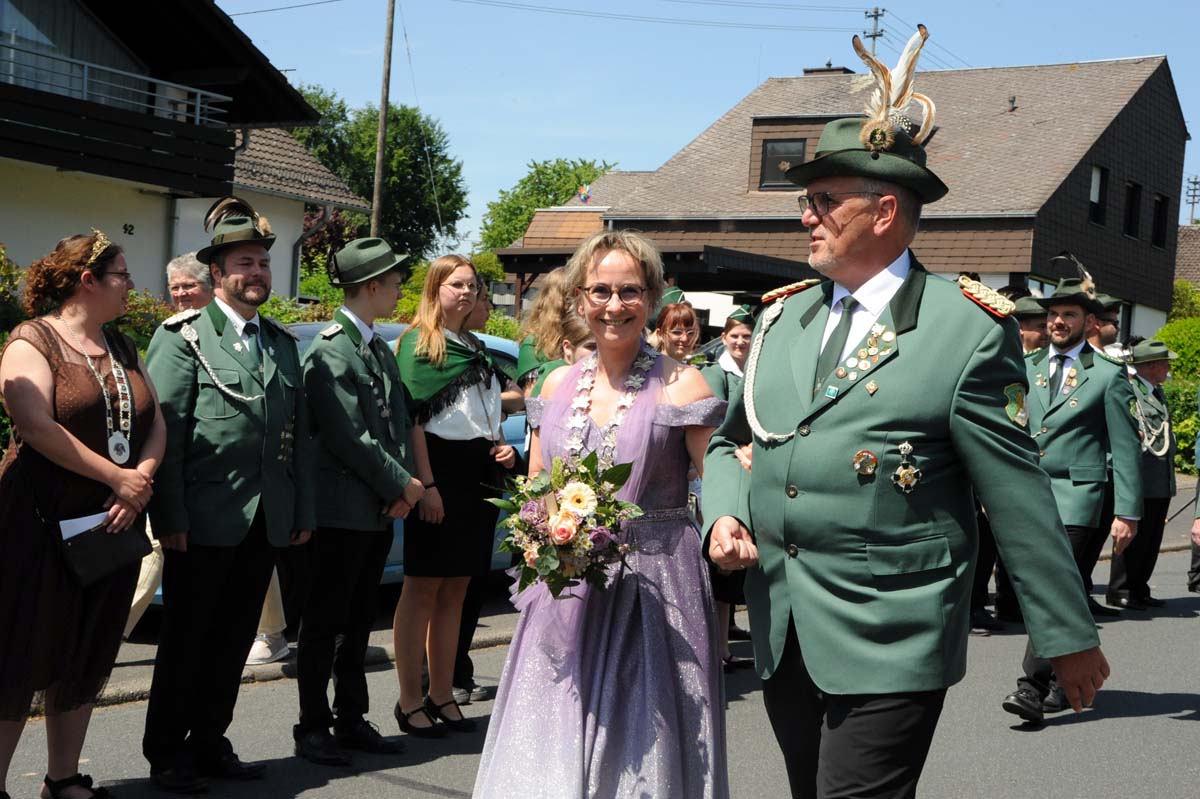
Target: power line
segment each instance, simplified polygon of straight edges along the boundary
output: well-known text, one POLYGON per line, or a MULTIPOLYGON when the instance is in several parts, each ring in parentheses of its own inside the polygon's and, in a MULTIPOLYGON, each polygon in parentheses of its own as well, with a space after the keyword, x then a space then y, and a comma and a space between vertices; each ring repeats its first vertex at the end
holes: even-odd
MULTIPOLYGON (((948 49, 935 40, 930 39, 929 44, 943 51, 957 60, 970 69, 972 65, 964 59, 948 49)), ((889 9, 886 9, 889 14, 899 22, 913 30, 916 30, 916 25, 901 18, 889 9)), ((946 67, 949 68, 956 68, 954 67, 946 67)))
POLYGON ((240 12, 227 14, 231 17, 250 15, 280 11, 323 5, 333 3, 342 2, 342 0, 315 0, 311 2, 272 8, 240 12))
MULTIPOLYGON (((418 118, 418 128, 421 132, 423 147, 429 174, 431 192, 433 197, 438 224, 439 235, 445 236, 442 216, 428 140, 425 129, 424 120, 418 118)), ((421 105, 417 91, 409 38, 407 34, 402 2, 398 4, 407 61, 409 69, 411 84, 419 118, 421 105)))
POLYGON ((724 6, 729 7, 803 11, 847 12, 856 14, 866 10, 862 8, 851 8, 843 6, 817 6, 786 3, 752 2, 740 2, 736 0, 659 0, 665 2, 686 5, 724 6))
POLYGON ((779 25, 668 18, 609 13, 507 2, 500 0, 452 0, 450 2, 553 14, 682 26, 747 29, 758 30, 857 33, 857 28, 779 25))

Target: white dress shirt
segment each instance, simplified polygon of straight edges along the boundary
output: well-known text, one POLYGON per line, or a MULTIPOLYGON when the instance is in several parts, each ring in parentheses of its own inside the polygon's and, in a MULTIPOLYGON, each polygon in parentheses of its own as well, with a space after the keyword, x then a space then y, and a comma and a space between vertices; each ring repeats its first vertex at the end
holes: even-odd
POLYGON ((849 355, 877 321, 905 280, 911 267, 908 251, 906 250, 884 270, 874 276, 853 292, 835 282, 831 299, 831 310, 822 338, 822 350, 840 320, 843 312, 841 301, 845 296, 853 296, 859 304, 854 310, 851 325, 843 352, 839 354, 839 362, 849 355))
POLYGON ((1077 360, 1083 348, 1087 342, 1085 337, 1079 341, 1075 346, 1068 350, 1062 351, 1051 344, 1050 353, 1049 377, 1053 378, 1057 373, 1057 361, 1054 359, 1061 355, 1066 356, 1066 360, 1063 363, 1063 367, 1069 371, 1077 360))
POLYGON ((343 305, 340 310, 348 319, 352 321, 360 333, 362 340, 365 344, 370 344, 375 335, 372 325, 366 323, 355 315, 347 306, 343 305))
POLYGON ((247 347, 254 346, 257 352, 262 353, 261 341, 262 321, 257 312, 249 319, 245 319, 230 306, 218 297, 214 296, 213 300, 234 326, 236 333, 247 347), (245 326, 252 323, 256 325, 258 331, 258 339, 254 340, 245 330, 245 326))

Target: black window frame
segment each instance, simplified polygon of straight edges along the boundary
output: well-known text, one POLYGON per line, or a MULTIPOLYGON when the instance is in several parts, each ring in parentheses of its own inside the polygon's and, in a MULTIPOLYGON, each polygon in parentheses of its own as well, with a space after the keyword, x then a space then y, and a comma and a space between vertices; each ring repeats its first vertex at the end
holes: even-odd
POLYGON ((1142 185, 1132 181, 1126 181, 1125 185, 1122 230, 1124 236, 1134 239, 1140 239, 1140 209, 1142 194, 1142 185))
POLYGON ((1151 245, 1157 248, 1165 249, 1167 245, 1167 239, 1169 224, 1169 218, 1170 198, 1157 192, 1153 195, 1151 245))
POLYGON ((1089 208, 1088 217, 1090 222, 1103 227, 1106 223, 1108 180, 1109 170, 1105 167, 1093 164, 1089 179, 1089 208), (1091 196, 1097 170, 1100 176, 1098 189, 1096 193, 1099 199, 1093 200, 1091 196))
POLYGON ((779 191, 784 190, 797 191, 799 187, 787 180, 782 171, 774 167, 770 170, 772 174, 779 173, 779 180, 768 182, 768 156, 773 160, 784 158, 793 166, 804 162, 807 150, 807 138, 794 137, 763 139, 761 147, 760 166, 758 185, 758 191, 779 191), (792 157, 788 158, 784 155, 769 155, 770 145, 800 144, 799 158, 792 157))

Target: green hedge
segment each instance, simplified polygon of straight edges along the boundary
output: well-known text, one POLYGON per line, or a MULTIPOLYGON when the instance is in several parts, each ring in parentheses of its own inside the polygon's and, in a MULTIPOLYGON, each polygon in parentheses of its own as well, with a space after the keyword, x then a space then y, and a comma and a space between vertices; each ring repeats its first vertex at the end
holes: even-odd
POLYGON ((1181 357, 1170 365, 1172 373, 1176 379, 1183 378, 1194 379, 1200 377, 1200 318, 1191 317, 1175 320, 1164 326, 1155 337, 1164 343, 1181 357))
POLYGON ((1177 471, 1193 475, 1197 474, 1195 452, 1197 434, 1200 429, 1200 414, 1198 414, 1198 389, 1200 389, 1200 380, 1174 377, 1162 386, 1171 412, 1172 424, 1177 440, 1177 453, 1175 459, 1175 466, 1177 471))

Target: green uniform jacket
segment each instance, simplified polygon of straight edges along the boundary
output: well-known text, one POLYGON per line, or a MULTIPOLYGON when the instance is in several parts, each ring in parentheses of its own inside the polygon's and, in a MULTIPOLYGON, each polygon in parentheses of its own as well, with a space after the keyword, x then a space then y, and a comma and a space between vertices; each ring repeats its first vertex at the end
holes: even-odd
POLYGON ((261 317, 262 372, 253 369, 235 328, 214 301, 199 312, 178 314, 165 322, 154 334, 145 360, 158 393, 167 431, 166 453, 156 476, 150 514, 156 536, 187 531, 190 543, 211 546, 236 546, 244 539, 261 501, 270 544, 285 548, 295 530, 315 528, 313 441, 306 433, 309 419, 295 337, 276 321, 261 317), (214 383, 213 375, 232 391, 247 397, 266 396, 247 402, 226 396, 214 383), (190 330, 212 371, 206 370, 183 335, 190 330))
POLYGON ((1124 365, 1108 359, 1085 343, 1074 366, 1076 386, 1070 386, 1070 369, 1054 399, 1049 396, 1049 349, 1036 350, 1024 358, 1030 388, 1027 398, 1029 428, 1038 448, 1042 467, 1049 475, 1062 524, 1070 526, 1096 527, 1100 521, 1108 473, 1107 458, 1111 454, 1114 489, 1114 514, 1124 517, 1141 518, 1142 509, 1141 451, 1134 408, 1136 401, 1124 365))
POLYGON ((700 367, 700 371, 714 395, 719 398, 728 401, 737 392, 741 390, 744 378, 726 370, 717 362, 700 367))
MULTIPOLYGON (((1019 411, 1025 382, 1015 321, 999 320, 965 297, 956 285, 929 274, 913 259, 911 272, 879 319, 878 361, 830 378, 820 396, 813 397, 814 374, 832 290, 830 281, 785 299, 786 305, 763 340, 753 387, 760 423, 771 433, 797 432, 788 442, 763 443, 755 436, 750 474, 735 459, 733 449, 751 440, 743 389, 732 398, 726 420, 713 435, 704 466, 703 517, 709 525, 725 514, 739 518, 755 535, 760 561, 748 571, 745 585, 757 664, 763 679, 773 674, 784 649, 789 621, 793 623, 808 671, 820 690, 833 694, 890 693, 940 689, 961 680, 965 670, 971 585, 978 547, 974 492, 987 508, 1001 554, 1009 568, 1036 652, 1048 658, 1097 646, 1098 639, 1064 529, 1054 515, 1030 510, 1053 506, 1053 495, 1019 411), (892 481, 905 441, 913 446, 908 461, 923 472, 914 490, 906 495, 892 481), (858 474, 851 461, 865 449, 878 459, 874 475, 858 474)), ((871 355, 865 338, 855 351, 871 355)))
POLYGON ((1174 464, 1177 444, 1167 403, 1155 395, 1140 379, 1134 378, 1131 382, 1137 398, 1140 411, 1139 437, 1142 443, 1141 471, 1144 498, 1170 498, 1176 494, 1176 478, 1174 464), (1167 443, 1166 451, 1161 455, 1154 455, 1150 450, 1159 451, 1167 443))
POLYGON ((382 511, 402 494, 412 477, 408 452, 410 420, 396 359, 380 337, 365 343, 357 326, 339 310, 334 316, 337 323, 318 334, 303 357, 305 390, 311 411, 311 429, 319 444, 316 509, 318 526, 375 531, 389 529, 392 522, 382 511))

